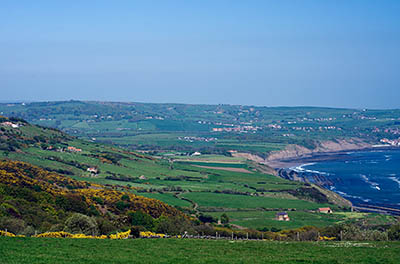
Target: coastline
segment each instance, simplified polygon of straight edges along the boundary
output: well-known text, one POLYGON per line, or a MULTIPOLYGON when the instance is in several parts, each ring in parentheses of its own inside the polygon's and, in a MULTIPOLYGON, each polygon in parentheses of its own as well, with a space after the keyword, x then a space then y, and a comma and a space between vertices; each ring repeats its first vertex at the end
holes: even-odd
POLYGON ((350 159, 349 153, 360 152, 376 151, 391 150, 400 150, 400 147, 386 146, 372 146, 370 147, 362 148, 328 152, 315 152, 310 155, 300 156, 292 158, 286 159, 281 159, 265 160, 263 163, 276 170, 281 169, 286 169, 311 163, 327 161, 332 161, 350 159))
MULTIPOLYGON (((301 179, 301 174, 294 167, 304 166, 313 163, 329 161, 352 160, 356 159, 350 154, 357 152, 393 151, 400 151, 400 147, 386 146, 375 146, 373 147, 363 148, 359 149, 336 151, 331 152, 315 153, 311 155, 288 159, 268 161, 264 163, 273 168, 277 172, 278 176, 283 177, 280 175, 282 171, 292 171, 296 173, 301 179)), ((372 201, 366 202, 360 203, 362 202, 353 201, 339 192, 332 190, 326 186, 317 184, 322 188, 326 190, 331 191, 343 198, 351 203, 353 209, 362 212, 371 212, 383 214, 396 215, 400 215, 400 208, 387 205, 372 201)), ((324 179, 323 175, 319 175, 323 177, 324 179)))

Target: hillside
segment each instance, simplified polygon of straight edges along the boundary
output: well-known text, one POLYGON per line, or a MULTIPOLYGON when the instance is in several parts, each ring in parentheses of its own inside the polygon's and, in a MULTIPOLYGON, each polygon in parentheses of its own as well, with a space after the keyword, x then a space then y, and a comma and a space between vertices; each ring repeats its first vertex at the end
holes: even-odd
POLYGON ((103 234, 129 226, 127 213, 131 211, 141 211, 156 219, 162 216, 184 216, 181 212, 157 200, 135 195, 130 192, 130 188, 123 189, 109 186, 105 186, 81 181, 77 181, 53 172, 49 172, 38 167, 22 162, 5 160, 0 162, 0 222, 1 228, 7 228, 13 232, 20 233, 28 229, 44 232, 45 231, 62 229, 65 219, 73 213, 78 213, 99 218, 97 222, 104 226, 99 231, 103 234))
MULTIPOLYGON (((75 138, 57 130, 33 125, 17 119, 4 119, 0 131, 1 146, 0 157, 9 160, 27 162, 77 183, 83 181, 94 186, 100 185, 112 188, 127 190, 138 195, 158 199, 187 213, 200 217, 204 214, 219 219, 224 212, 228 215, 232 224, 242 227, 255 228, 269 228, 284 229, 300 227, 306 225, 326 226, 346 219, 346 214, 321 215, 315 212, 316 208, 330 206, 336 211, 346 210, 350 204, 338 199, 328 191, 322 191, 314 186, 298 182, 289 181, 263 172, 265 168, 261 165, 239 158, 204 155, 199 157, 181 156, 157 157, 140 154, 111 146, 75 138), (293 219, 289 222, 274 221, 276 212, 287 210, 293 219), (11 122, 14 126, 4 125, 4 122, 11 122)), ((158 217, 160 213, 152 212, 151 216, 158 217)))

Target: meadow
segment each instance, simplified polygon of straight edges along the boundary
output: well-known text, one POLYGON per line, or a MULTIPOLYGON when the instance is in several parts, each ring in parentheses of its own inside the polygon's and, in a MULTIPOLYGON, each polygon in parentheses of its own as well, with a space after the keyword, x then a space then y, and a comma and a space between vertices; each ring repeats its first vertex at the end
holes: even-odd
POLYGON ((400 242, 282 242, 260 241, 245 241, 174 239, 99 240, 91 239, 24 238, 8 238, 0 237, 0 262, 9 264, 38 263, 44 264, 49 263, 84 263, 88 264, 107 263, 383 263, 388 264, 400 262, 400 242))

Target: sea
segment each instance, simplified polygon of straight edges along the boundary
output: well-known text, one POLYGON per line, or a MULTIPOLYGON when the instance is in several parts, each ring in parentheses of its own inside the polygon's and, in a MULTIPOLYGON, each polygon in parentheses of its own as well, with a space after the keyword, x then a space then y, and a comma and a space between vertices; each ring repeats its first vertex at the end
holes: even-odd
POLYGON ((371 151, 350 152, 339 160, 331 160, 305 164, 292 168, 293 170, 307 174, 319 174, 329 180, 331 184, 324 187, 328 188, 349 200, 355 205, 372 205, 400 209, 400 150, 377 150, 371 151))

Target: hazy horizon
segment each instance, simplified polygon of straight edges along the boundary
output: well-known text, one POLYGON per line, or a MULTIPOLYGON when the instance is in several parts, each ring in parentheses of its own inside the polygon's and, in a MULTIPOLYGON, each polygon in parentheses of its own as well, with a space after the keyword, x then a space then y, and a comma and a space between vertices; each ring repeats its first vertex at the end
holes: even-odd
POLYGON ((0 104, 11 104, 34 103, 60 102, 78 101, 83 102, 94 102, 117 103, 127 103, 150 104, 172 104, 195 105, 226 105, 239 106, 256 107, 279 108, 318 108, 345 109, 364 110, 362 109, 371 110, 399 110, 400 108, 380 108, 346 107, 319 106, 317 105, 272 105, 274 106, 266 105, 244 104, 228 104, 220 103, 222 104, 202 103, 190 103, 168 102, 154 102, 132 101, 125 101, 121 100, 119 101, 101 100, 67 99, 62 100, 38 100, 34 101, 24 100, 0 100, 0 104))
POLYGON ((400 108, 400 76, 397 71, 400 67, 400 19, 400 2, 393 0, 375 1, 371 0, 327 1, 308 0, 302 1, 206 1, 199 2, 179 1, 120 1, 116 3, 105 1, 88 2, 76 1, 61 2, 47 1, 3 1, 0 13, 2 20, 0 24, 0 83, 2 101, 52 101, 73 100, 161 103, 220 104, 267 106, 307 106, 362 109, 389 109, 400 108))

